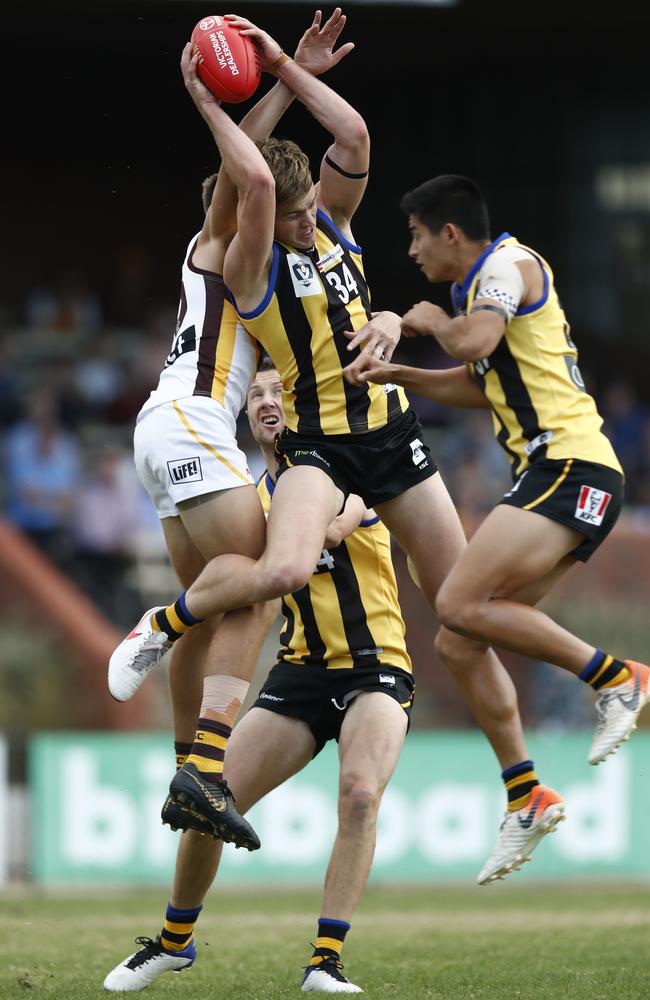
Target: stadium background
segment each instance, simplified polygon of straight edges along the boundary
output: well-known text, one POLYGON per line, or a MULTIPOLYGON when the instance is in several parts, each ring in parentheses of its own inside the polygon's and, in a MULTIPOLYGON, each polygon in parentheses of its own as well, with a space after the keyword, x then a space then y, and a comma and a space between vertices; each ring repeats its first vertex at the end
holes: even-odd
MULTIPOLYGON (((184 91, 177 63, 195 20, 216 8, 170 2, 37 5, 4 14, 7 45, 0 70, 8 112, 4 161, 0 373, 0 405, 3 521, 0 525, 0 593, 4 608, 0 657, 0 817, 0 878, 79 884, 86 880, 167 881, 175 844, 159 841, 158 853, 110 855, 124 828, 151 834, 172 756, 164 669, 126 707, 113 704, 105 691, 105 650, 133 621, 134 613, 175 593, 156 520, 133 478, 130 447, 134 416, 156 379, 173 333, 181 254, 201 223, 200 180, 217 165, 211 138, 184 91), (127 775, 132 748, 153 755, 153 785, 127 775), (82 792, 68 800, 56 782, 71 774, 82 792), (38 502, 24 493, 38 483, 38 502)), ((587 568, 577 569, 548 606, 560 620, 620 655, 650 658, 647 611, 650 582, 650 88, 646 67, 649 13, 632 4, 461 2, 452 5, 350 4, 346 34, 358 47, 330 76, 332 84, 366 116, 374 143, 370 185, 353 227, 364 253, 376 305, 401 311, 424 296, 445 305, 446 289, 428 286, 407 257, 407 229, 397 204, 404 191, 437 172, 462 172, 479 180, 491 208, 493 233, 510 230, 550 259, 581 355, 583 370, 626 468, 628 487, 625 513, 608 543, 587 568)), ((400 551, 395 552, 408 635, 417 675, 412 752, 394 789, 421 825, 411 838, 387 827, 379 872, 385 879, 467 877, 489 845, 502 796, 494 759, 431 650, 434 620, 408 579, 400 551), (459 805, 469 789, 484 796, 484 833, 459 805), (421 797, 424 772, 435 784, 426 803, 421 797)), ((643 733, 595 775, 583 765, 593 718, 590 693, 555 669, 506 656, 544 774, 574 785, 576 827, 531 867, 531 876, 648 875, 640 834, 650 815, 650 798, 642 783, 650 761, 650 734, 643 733), (590 813, 584 802, 590 791, 620 809, 590 813), (584 860, 574 846, 592 830, 593 848, 584 860)), ((447 482, 469 532, 503 490, 508 470, 491 440, 487 418, 447 413, 413 398, 447 482)), ((310 20, 313 5, 242 3, 238 9, 270 30, 289 51, 310 20)), ((249 876, 235 858, 230 878, 320 878, 327 844, 296 869, 284 871, 276 855, 249 876)), ((296 105, 276 131, 297 138, 316 163, 325 148, 321 129, 296 105)), ((427 365, 446 363, 429 343, 410 342, 399 349, 402 360, 427 365)), ((310 840, 285 800, 268 821, 294 831, 293 845, 310 840)), ((318 807, 332 810, 332 754, 308 787, 328 790, 318 807)), ((272 664, 274 638, 265 647, 258 676, 272 664)), ((260 468, 243 419, 241 439, 260 468)))

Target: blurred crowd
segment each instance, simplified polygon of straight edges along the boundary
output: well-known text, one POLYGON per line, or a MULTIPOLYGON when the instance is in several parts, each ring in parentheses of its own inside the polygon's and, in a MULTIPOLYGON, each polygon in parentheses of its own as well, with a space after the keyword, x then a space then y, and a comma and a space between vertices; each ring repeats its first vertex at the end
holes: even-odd
MULTIPOLYGON (((68 274, 57 288, 33 288, 20 315, 5 323, 0 346, 0 422, 1 502, 3 516, 22 531, 89 595, 119 629, 131 627, 134 609, 160 602, 176 589, 165 573, 168 564, 159 521, 135 474, 132 458, 132 433, 138 410, 155 385, 175 328, 175 302, 153 307, 154 298, 146 291, 146 276, 135 257, 125 269, 126 277, 109 309, 79 274, 68 274)), ((450 492, 469 531, 489 511, 510 482, 507 463, 493 436, 487 412, 450 411, 414 396, 411 403, 418 412, 450 492)), ((606 428, 626 471, 626 515, 644 530, 650 531, 650 404, 638 398, 631 382, 619 376, 609 384, 588 387, 597 398, 606 428)), ((441 367, 450 363, 431 341, 408 341, 399 349, 396 359, 425 367, 441 367)), ((539 697, 555 702, 557 719, 570 710, 559 671, 551 671, 552 679, 540 665, 539 697)), ((261 460, 244 415, 240 416, 239 437, 254 473, 262 473, 261 460)))

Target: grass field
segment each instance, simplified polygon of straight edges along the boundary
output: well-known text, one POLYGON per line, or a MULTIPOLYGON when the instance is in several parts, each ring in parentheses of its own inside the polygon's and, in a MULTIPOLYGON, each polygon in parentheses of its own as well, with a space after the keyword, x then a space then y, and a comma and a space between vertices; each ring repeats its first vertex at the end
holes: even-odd
MULTIPOLYGON (((344 949, 346 973, 373 998, 404 1000, 634 1000, 650 997, 650 886, 517 886, 514 882, 487 888, 369 889, 362 901, 344 949)), ((49 895, 11 889, 0 897, 0 997, 4 1000, 27 997, 75 1000, 108 996, 102 989, 103 976, 135 947, 136 935, 154 936, 160 928, 167 896, 161 891, 110 890, 99 893, 49 895)), ((163 975, 144 996, 185 1000, 264 1000, 297 997, 302 965, 308 960, 318 912, 319 894, 312 890, 214 892, 210 894, 196 934, 200 958, 188 973, 163 975)))

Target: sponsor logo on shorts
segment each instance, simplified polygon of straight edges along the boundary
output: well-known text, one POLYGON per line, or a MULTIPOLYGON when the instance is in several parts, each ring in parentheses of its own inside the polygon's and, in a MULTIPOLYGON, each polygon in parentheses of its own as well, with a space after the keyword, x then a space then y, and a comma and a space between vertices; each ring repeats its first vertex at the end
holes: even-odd
POLYGON ((511 490, 504 493, 504 497, 512 496, 516 492, 517 492, 529 470, 525 470, 517 480, 513 486, 511 490))
POLYGON ((391 674, 379 673, 379 683, 390 686, 395 686, 396 682, 395 677, 391 674))
POLYGON ((579 520, 597 526, 601 525, 606 511, 612 497, 612 495, 600 489, 585 485, 581 485, 579 496, 574 516, 579 520))
POLYGON ((279 697, 265 692, 261 692, 259 696, 259 700, 265 699, 270 701, 277 702, 282 702, 286 699, 283 697, 279 697))
POLYGON ((169 474, 172 482, 176 484, 203 481, 203 476, 200 458, 197 456, 167 463, 169 474))
POLYGON ((331 464, 321 456, 316 450, 312 449, 313 450, 295 450, 293 454, 295 457, 304 456, 309 456, 317 459, 329 468, 331 464))
POLYGON ((423 442, 417 438, 410 442, 412 452, 412 461, 416 466, 420 466, 427 461, 423 448, 423 442))

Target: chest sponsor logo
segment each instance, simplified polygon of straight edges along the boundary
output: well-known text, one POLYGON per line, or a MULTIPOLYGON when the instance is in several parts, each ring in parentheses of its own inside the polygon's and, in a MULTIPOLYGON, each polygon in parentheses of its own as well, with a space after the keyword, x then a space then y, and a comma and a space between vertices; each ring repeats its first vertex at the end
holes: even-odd
POLYGON ((597 526, 601 525, 606 511, 611 499, 612 495, 598 488, 582 485, 574 516, 579 520, 597 526))
POLYGON ((321 256, 316 263, 316 266, 319 272, 322 273, 342 260, 344 253, 343 249, 340 244, 336 244, 332 249, 321 256))
POLYGON ((167 463, 170 479, 174 484, 203 481, 203 476, 200 458, 197 456, 167 463))
POLYGON ((295 293, 297 297, 305 297, 322 293, 322 287, 315 268, 309 257, 292 253, 287 254, 287 260, 295 293))

